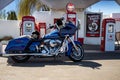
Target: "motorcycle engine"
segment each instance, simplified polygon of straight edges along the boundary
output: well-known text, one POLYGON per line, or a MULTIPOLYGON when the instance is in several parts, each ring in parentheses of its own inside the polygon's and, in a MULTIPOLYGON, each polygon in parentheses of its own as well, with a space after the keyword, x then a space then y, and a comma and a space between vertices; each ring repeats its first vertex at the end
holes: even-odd
POLYGON ((60 46, 62 41, 58 39, 56 40, 55 40, 48 39, 44 41, 45 44, 46 42, 47 46, 53 47, 60 46))
POLYGON ((60 45, 61 43, 61 41, 57 40, 50 40, 50 41, 49 43, 51 47, 55 47, 60 45))
POLYGON ((58 48, 60 48, 60 45, 61 45, 62 41, 58 39, 56 39, 54 40, 54 39, 46 39, 46 40, 44 40, 44 46, 45 48, 43 48, 42 53, 43 51, 45 52, 45 51, 48 52, 49 54, 53 54, 58 48), (44 51, 44 50, 46 50, 44 51))

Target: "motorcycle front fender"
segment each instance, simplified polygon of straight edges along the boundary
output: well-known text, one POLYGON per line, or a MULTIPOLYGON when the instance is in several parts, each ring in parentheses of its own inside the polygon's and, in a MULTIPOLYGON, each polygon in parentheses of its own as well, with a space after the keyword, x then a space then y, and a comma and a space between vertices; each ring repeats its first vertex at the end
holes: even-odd
MULTIPOLYGON (((73 45, 71 41, 69 44, 68 42, 68 52, 67 50, 66 54, 68 57, 71 53, 71 49, 72 51, 73 45)), ((82 43, 78 42, 79 41, 74 41, 75 44, 78 44, 82 46, 82 43)))

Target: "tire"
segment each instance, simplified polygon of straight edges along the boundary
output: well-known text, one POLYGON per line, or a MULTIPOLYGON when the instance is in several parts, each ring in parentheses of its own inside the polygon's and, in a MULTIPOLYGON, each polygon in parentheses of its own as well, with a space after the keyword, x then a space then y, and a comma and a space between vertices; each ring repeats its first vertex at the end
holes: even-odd
POLYGON ((29 60, 30 56, 11 56, 11 58, 14 62, 19 63, 23 63, 29 60))
POLYGON ((69 56, 70 59, 75 62, 79 62, 83 60, 84 55, 84 51, 83 47, 79 44, 76 44, 76 45, 78 49, 78 51, 76 51, 74 47, 73 47, 69 56))

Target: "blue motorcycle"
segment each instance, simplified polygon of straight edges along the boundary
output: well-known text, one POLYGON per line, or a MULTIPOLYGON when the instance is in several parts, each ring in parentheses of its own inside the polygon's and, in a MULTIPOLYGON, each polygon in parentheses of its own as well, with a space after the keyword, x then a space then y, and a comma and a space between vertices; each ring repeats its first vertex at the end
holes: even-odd
POLYGON ((84 51, 81 43, 77 41, 76 40, 75 42, 73 37, 77 29, 76 30, 76 26, 71 23, 68 23, 64 25, 66 26, 60 29, 56 23, 54 26, 50 26, 50 28, 54 28, 54 30, 48 34, 46 34, 43 38, 37 39, 32 39, 31 37, 25 36, 15 39, 14 39, 10 41, 9 42, 5 50, 6 53, 2 56, 8 56, 12 58, 13 60, 14 61, 18 63, 25 62, 29 60, 29 58, 33 56, 41 58, 42 57, 56 57, 63 54, 69 57, 72 61, 77 62, 82 60, 84 56, 84 51))

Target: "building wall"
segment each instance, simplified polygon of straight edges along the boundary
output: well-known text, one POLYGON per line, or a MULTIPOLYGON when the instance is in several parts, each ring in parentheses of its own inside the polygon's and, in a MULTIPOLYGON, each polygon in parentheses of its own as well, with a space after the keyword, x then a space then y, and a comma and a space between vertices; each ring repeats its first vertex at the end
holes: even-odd
POLYGON ((5 36, 12 36, 14 38, 19 36, 19 25, 20 21, 6 20, 0 20, 0 38, 4 37, 5 36))
POLYGON ((120 13, 112 13, 111 17, 115 19, 116 20, 116 24, 115 28, 116 32, 116 40, 120 41, 120 13))

